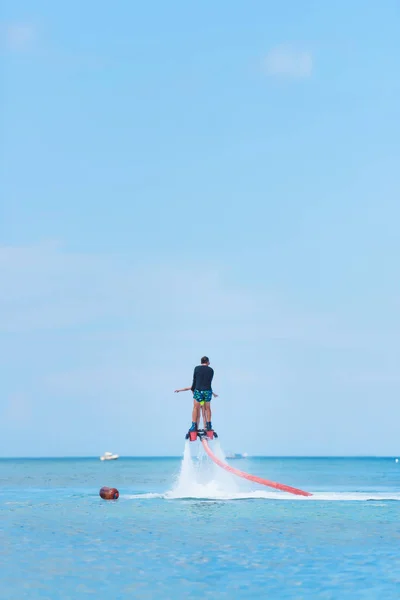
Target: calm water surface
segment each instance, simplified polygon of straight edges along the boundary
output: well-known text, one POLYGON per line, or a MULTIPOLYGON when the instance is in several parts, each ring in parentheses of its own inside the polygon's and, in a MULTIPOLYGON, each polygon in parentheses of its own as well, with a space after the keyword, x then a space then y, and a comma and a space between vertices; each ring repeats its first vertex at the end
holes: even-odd
POLYGON ((312 498, 293 497, 235 478, 219 469, 200 455, 182 465, 182 459, 125 459, 104 463, 96 459, 0 459, 0 597, 8 600, 37 599, 62 600, 100 597, 119 598, 249 598, 400 599, 400 464, 393 459, 334 459, 252 458, 230 461, 233 465, 248 472, 314 492, 312 498), (119 501, 107 502, 100 499, 98 492, 103 485, 118 487, 121 495, 119 501))

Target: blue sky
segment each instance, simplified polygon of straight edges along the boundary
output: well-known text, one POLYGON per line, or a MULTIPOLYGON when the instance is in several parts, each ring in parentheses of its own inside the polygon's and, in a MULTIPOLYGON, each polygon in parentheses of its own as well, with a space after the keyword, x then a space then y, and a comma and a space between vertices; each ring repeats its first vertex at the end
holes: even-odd
POLYGON ((400 10, 396 0, 343 2, 288 1, 117 2, 29 2, 17 0, 3 4, 0 23, 2 86, 0 169, 0 266, 1 456, 98 455, 107 449, 125 455, 180 454, 190 418, 191 394, 173 395, 174 388, 189 385, 194 365, 207 353, 215 370, 214 425, 226 450, 272 455, 399 454, 400 332, 399 222, 400 214, 400 10))

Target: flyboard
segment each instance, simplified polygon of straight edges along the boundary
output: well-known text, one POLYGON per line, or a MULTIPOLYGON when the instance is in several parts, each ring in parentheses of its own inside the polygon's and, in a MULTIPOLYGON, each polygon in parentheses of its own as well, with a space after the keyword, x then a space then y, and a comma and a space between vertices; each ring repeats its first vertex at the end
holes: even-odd
POLYGON ((214 454, 209 446, 208 441, 218 437, 215 431, 211 430, 200 429, 196 431, 189 431, 186 435, 186 439, 193 441, 200 440, 207 454, 215 464, 227 471, 239 477, 276 489, 296 495, 307 496, 311 496, 312 494, 308 492, 283 484, 258 477, 247 473, 232 467, 218 458, 214 454))

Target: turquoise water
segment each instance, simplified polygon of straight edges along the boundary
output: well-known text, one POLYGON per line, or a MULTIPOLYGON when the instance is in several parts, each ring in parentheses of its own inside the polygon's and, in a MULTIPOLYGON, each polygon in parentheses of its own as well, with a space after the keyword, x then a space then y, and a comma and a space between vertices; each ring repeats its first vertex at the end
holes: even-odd
POLYGON ((185 458, 122 459, 106 463, 94 459, 0 459, 0 597, 9 600, 25 599, 74 600, 99 596, 114 598, 253 598, 400 599, 400 463, 395 463, 394 458, 372 459, 251 458, 228 461, 233 466, 251 473, 313 492, 312 498, 290 496, 235 477, 214 466, 193 443, 186 451, 185 458), (98 492, 103 485, 118 487, 120 500, 108 502, 100 499, 98 492))

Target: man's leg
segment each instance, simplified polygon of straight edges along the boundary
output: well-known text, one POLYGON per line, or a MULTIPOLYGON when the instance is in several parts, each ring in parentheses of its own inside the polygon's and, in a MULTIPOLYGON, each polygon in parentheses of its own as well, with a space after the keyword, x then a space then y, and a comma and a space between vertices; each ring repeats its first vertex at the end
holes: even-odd
POLYGON ((197 428, 198 429, 199 429, 200 417, 200 412, 203 419, 203 428, 206 429, 206 418, 205 399, 204 392, 195 390, 194 397, 197 402, 198 406, 197 428))
POLYGON ((206 405, 203 401, 201 408, 202 417, 203 421, 203 428, 206 429, 206 424, 207 420, 206 415, 206 405))
POLYGON ((200 418, 203 413, 204 408, 203 407, 203 403, 198 401, 197 402, 197 429, 199 429, 200 422, 200 418))
POLYGON ((212 415, 211 410, 211 401, 207 401, 205 405, 205 412, 206 428, 211 430, 212 429, 211 416, 212 415))
POLYGON ((199 403, 195 398, 193 402, 192 419, 192 424, 190 430, 194 431, 194 430, 198 428, 198 421, 200 417, 199 404, 199 403))

